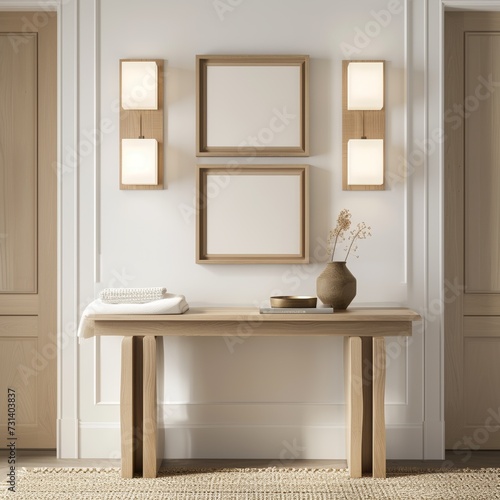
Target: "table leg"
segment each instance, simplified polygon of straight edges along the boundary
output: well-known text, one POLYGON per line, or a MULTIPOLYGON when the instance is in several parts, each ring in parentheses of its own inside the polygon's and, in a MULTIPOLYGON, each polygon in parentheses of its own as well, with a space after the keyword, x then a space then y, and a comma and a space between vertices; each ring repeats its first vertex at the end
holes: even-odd
POLYGON ((347 444, 348 466, 351 478, 358 478, 362 476, 362 445, 363 423, 363 386, 362 339, 359 337, 347 337, 345 346, 346 350, 345 356, 346 368, 347 424, 347 444))
POLYGON ((157 412, 156 389, 156 337, 144 337, 143 344, 143 445, 143 477, 154 478, 157 476, 157 412))
POLYGON ((373 340, 373 477, 382 478, 386 478, 386 439, 385 416, 384 404, 385 392, 386 364, 385 337, 374 337, 373 340))
POLYGON ((143 337, 133 336, 122 339, 121 378, 120 403, 121 448, 122 458, 122 478, 132 478, 136 474, 142 475, 143 469, 143 396, 143 337))
POLYGON ((121 473, 123 478, 132 478, 134 473, 134 380, 134 372, 133 368, 134 362, 134 342, 133 337, 124 337, 122 341, 121 364, 120 414, 121 438, 121 473))

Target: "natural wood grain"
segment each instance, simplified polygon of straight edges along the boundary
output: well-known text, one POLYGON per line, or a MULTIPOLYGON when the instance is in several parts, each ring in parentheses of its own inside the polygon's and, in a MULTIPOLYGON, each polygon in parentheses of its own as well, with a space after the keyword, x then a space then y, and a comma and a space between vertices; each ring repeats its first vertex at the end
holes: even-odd
POLYGON ((146 336, 239 336, 244 329, 246 337, 250 326, 252 336, 283 336, 306 335, 361 336, 411 336, 411 322, 422 319, 417 313, 407 309, 354 309, 328 315, 322 314, 260 314, 256 308, 238 308, 194 308, 181 315, 93 315, 88 318, 94 321, 94 335, 135 335, 139 332, 146 336))
POLYGON ((133 378, 132 388, 133 392, 133 465, 134 473, 142 476, 143 472, 144 436, 144 416, 143 377, 144 373, 143 342, 143 336, 133 336, 133 360, 132 364, 133 378))
MULTIPOLYGON (((468 436, 472 442, 473 449, 495 449, 500 447, 500 438, 498 417, 500 404, 499 399, 500 375, 500 336, 487 338, 471 337, 464 340, 464 371, 466 375, 464 379, 464 398, 467 403, 465 407, 464 424, 467 430, 463 437, 468 436)), ((463 438, 457 442, 457 446, 467 444, 463 438)))
POLYGON ((362 440, 362 473, 366 472, 371 473, 373 469, 373 404, 373 383, 372 378, 373 368, 373 346, 372 337, 361 337, 362 341, 362 352, 363 380, 362 387, 363 407, 362 440))
POLYGON ((500 294, 488 293, 484 294, 478 293, 473 293, 469 294, 463 294, 463 313, 465 316, 500 315, 500 294))
MULTIPOLYGON (((393 326, 392 335, 411 335, 411 322, 420 320, 420 316, 409 309, 361 309, 328 315, 311 315, 302 322, 302 315, 260 315, 255 308, 195 308, 182 315, 133 316, 129 315, 96 315, 90 318, 95 322, 95 335, 122 335, 122 378, 121 401, 122 449, 124 464, 123 477, 129 477, 135 471, 146 477, 155 477, 157 469, 156 436, 156 336, 173 335, 208 335, 213 336, 236 335, 242 325, 254 327, 257 335, 307 335, 316 333, 345 336, 344 362, 347 403, 347 445, 351 477, 361 477, 363 471, 373 470, 377 477, 385 477, 385 430, 384 407, 385 375, 385 337, 393 326), (140 428, 140 435, 134 434, 140 428)), ((246 328, 245 337, 249 336, 246 328)))
POLYGON ((470 109, 465 125, 465 280, 467 292, 481 292, 485 293, 500 292, 500 197, 497 189, 500 184, 500 150, 497 146, 497 141, 500 122, 497 117, 500 109, 500 94, 482 85, 479 93, 477 89, 482 77, 487 82, 486 76, 496 82, 500 81, 500 63, 497 58, 500 53, 500 38, 499 34, 469 32, 465 34, 465 95, 473 97, 466 102, 470 109))
POLYGON ((348 455, 348 466, 351 478, 358 478, 362 476, 362 452, 363 430, 363 373, 362 350, 362 339, 359 337, 349 337, 347 340, 348 343, 347 356, 345 360, 347 364, 347 376, 346 383, 347 397, 348 455))
MULTIPOLYGON (((119 181, 121 190, 154 190, 163 189, 164 185, 164 60, 160 59, 152 60, 149 61, 155 61, 158 66, 158 110, 133 110, 123 109, 120 105, 120 143, 119 147, 120 163, 120 177, 119 181), (142 116, 142 133, 145 138, 150 139, 156 139, 158 142, 158 183, 155 185, 131 185, 122 183, 121 168, 122 168, 121 149, 121 140, 128 138, 137 139, 140 135, 140 122, 142 116)), ((120 59, 120 96, 121 94, 121 61, 138 61, 147 59, 120 59)))
POLYGON ((2 371, 2 377, 0 377, 0 392, 4 397, 3 410, 0 414, 0 423, 3 427, 1 435, 6 439, 8 435, 5 431, 7 422, 7 392, 8 388, 16 390, 16 434, 19 440, 17 444, 19 448, 27 448, 34 436, 32 432, 27 435, 19 429, 28 429, 37 425, 36 405, 32 402, 36 401, 37 381, 40 372, 32 367, 36 366, 37 339, 33 338, 0 337, 0 364, 2 371))
POLYGON ((35 33, 24 35, 14 51, 10 34, 0 34, 0 149, 0 193, 2 201, 0 205, 0 293, 36 293, 37 285, 37 150, 37 38, 35 33))
MULTIPOLYGON (((0 128, 0 137, 10 133, 15 150, 15 158, 2 143, 2 158, 7 158, 7 163, 15 160, 16 179, 9 172, 4 178, 8 189, 1 188, 4 214, 16 209, 16 228, 8 228, 8 239, 0 238, 0 270, 4 264, 3 257, 8 257, 8 273, 22 265, 26 267, 21 271, 32 275, 31 284, 21 290, 29 293, 0 293, 0 315, 10 318, 8 328, 12 336, 2 335, 2 340, 18 343, 18 350, 22 350, 30 337, 34 343, 28 363, 17 368, 23 368, 25 378, 21 392, 31 398, 22 404, 31 405, 29 412, 35 416, 35 422, 17 424, 17 432, 24 437, 19 448, 56 448, 57 369, 57 167, 57 12, 44 12, 44 23, 30 23, 39 12, 0 12, 0 33, 9 33, 9 45, 13 51, 13 58, 3 53, 0 59, 0 81, 5 82, 12 77, 16 80, 11 95, 6 95, 7 103, 0 104, 0 121, 6 120, 0 128), (16 250, 13 261, 11 250, 1 246, 12 237, 24 248, 16 250), (28 91, 26 83, 34 78, 35 92, 28 91), (25 255, 34 246, 35 255, 27 262, 25 255), (26 50, 31 50, 35 55, 27 61, 24 56, 26 50), (25 237, 20 234, 25 230, 38 236, 25 237), (13 65, 10 72, 5 66, 10 60, 13 65), (13 325, 16 316, 19 324, 13 325), (23 67, 18 71, 19 63, 23 67)), ((0 380, 7 380, 13 374, 5 373, 6 364, 0 363, 0 380)), ((0 215, 0 227, 5 219, 0 215)), ((5 431, 0 426, 0 435, 5 431)))
POLYGON ((57 392, 57 361, 56 352, 58 327, 57 322, 57 279, 58 275, 57 262, 57 177, 55 169, 57 162, 57 49, 57 15, 48 16, 47 25, 39 27, 38 38, 38 91, 39 95, 38 116, 38 282, 39 307, 38 316, 40 334, 38 344, 38 348, 46 362, 46 366, 40 374, 37 386, 38 448, 56 448, 57 392))
POLYGON ((373 338, 373 409, 373 478, 386 478, 386 442, 385 411, 384 405, 385 391, 386 364, 385 341, 384 337, 373 338))
POLYGON ((296 322, 334 323, 339 322, 402 322, 407 323, 421 320, 420 315, 410 309, 404 308, 351 308, 331 314, 260 314, 258 308, 248 307, 193 307, 181 315, 110 315, 106 314, 89 316, 89 318, 100 322, 113 321, 127 322, 142 321, 190 322, 233 321, 246 321, 258 324, 262 323, 291 321, 296 322))
MULTIPOLYGON (((444 278, 450 283, 464 284, 463 266, 464 258, 464 229, 463 225, 464 211, 464 187, 463 183, 464 169, 463 147, 464 121, 458 117, 458 119, 445 118, 445 136, 444 175, 446 180, 444 184, 444 201, 445 205, 444 224, 444 278)), ((463 314, 463 294, 459 289, 455 300, 447 300, 444 304, 444 318, 445 330, 444 334, 445 378, 445 431, 446 435, 445 444, 446 448, 452 448, 455 442, 463 436, 463 334, 462 330, 463 314)), ((453 116, 457 105, 462 105, 464 93, 463 26, 463 13, 449 11, 445 16, 445 51, 444 58, 445 72, 444 99, 445 117, 453 116)))
POLYGON ((239 321, 229 320, 198 322, 153 320, 148 319, 143 321, 139 317, 134 321, 107 321, 97 320, 95 328, 95 335, 135 335, 139 330, 143 336, 221 336, 225 337, 252 336, 303 336, 306 331, 308 336, 343 336, 347 335, 368 336, 411 336, 411 328, 407 322, 365 322, 317 322, 314 317, 307 321, 297 322, 290 319, 281 322, 273 321, 253 324, 243 319, 239 321))
POLYGON ((133 394, 134 390, 133 385, 134 380, 133 365, 134 352, 133 351, 134 337, 126 337, 122 340, 121 357, 121 376, 120 399, 120 415, 121 437, 121 474, 123 478, 132 478, 134 471, 134 455, 133 451, 134 439, 134 418, 133 405, 134 407, 133 394))
POLYGON ((500 99, 496 93, 496 83, 500 78, 500 65, 497 58, 500 53, 500 14, 491 12, 446 12, 445 41, 445 250, 445 277, 449 283, 465 284, 465 290, 448 291, 445 303, 445 398, 446 448, 476 447, 491 448, 500 447, 500 440, 495 433, 484 434, 488 409, 498 408, 498 392, 492 388, 499 383, 497 343, 498 319, 489 316, 500 316, 500 271, 498 248, 500 240, 500 206, 496 192, 500 179, 498 139, 500 99), (465 445, 467 436, 472 439, 472 445, 465 445), (473 436, 480 436, 480 442, 473 436))
POLYGON ((2 294, 0 297, 0 315, 38 315, 39 309, 39 296, 35 294, 2 294))
POLYGON ((300 156, 309 156, 309 56, 304 55, 196 55, 196 142, 197 146, 196 155, 200 157, 207 156, 231 156, 235 157, 244 156, 252 157, 256 156, 277 157, 300 156), (236 147, 211 147, 207 145, 207 69, 208 65, 227 66, 299 66, 301 71, 300 92, 301 109, 300 114, 300 144, 296 147, 270 147, 266 146, 236 147))
POLYGON ((143 342, 143 441, 143 477, 154 478, 157 474, 158 461, 157 456, 157 426, 156 379, 156 337, 144 337, 143 342))
POLYGON ((38 337, 38 316, 0 316, 0 337, 38 337))
POLYGON ((500 338, 500 316, 475 316, 473 317, 464 317, 463 330, 464 338, 471 337, 481 337, 479 338, 495 337, 500 338))
POLYGON ((264 165, 230 168, 226 165, 197 165, 197 177, 196 244, 196 262, 200 264, 228 264, 291 263, 309 263, 309 165, 269 165, 264 165), (296 254, 240 254, 236 255, 230 254, 209 254, 207 250, 208 245, 207 222, 207 210, 211 197, 207 188, 208 176, 218 174, 226 176, 233 175, 247 175, 266 176, 287 175, 300 176, 300 219, 296 222, 300 227, 300 252, 296 254))
MULTIPOLYGON (((348 185, 348 172, 347 167, 348 163, 347 144, 350 139, 359 139, 362 137, 363 125, 363 115, 364 117, 364 128, 366 139, 385 139, 385 107, 381 110, 354 111, 347 109, 347 68, 350 61, 345 59, 342 63, 342 174, 342 184, 343 190, 353 190, 366 191, 385 190, 385 182, 380 185, 348 185)), ((372 60, 371 62, 383 62, 385 67, 385 61, 378 61, 372 60)), ((384 157, 385 155, 385 141, 384 143, 384 157)), ((352 62, 365 62, 361 60, 352 62)))

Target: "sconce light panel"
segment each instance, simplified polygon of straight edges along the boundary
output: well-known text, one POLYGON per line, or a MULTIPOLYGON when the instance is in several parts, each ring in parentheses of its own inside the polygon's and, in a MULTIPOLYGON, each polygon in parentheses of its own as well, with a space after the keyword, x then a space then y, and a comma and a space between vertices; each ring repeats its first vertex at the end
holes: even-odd
POLYGON ((348 70, 347 110, 381 110, 384 106, 384 62, 349 62, 347 72, 348 70))
POLYGON ((120 189, 125 190, 150 189, 163 189, 163 124, 164 118, 163 107, 164 103, 163 94, 163 60, 127 60, 120 60, 120 189))
POLYGON ((348 141, 348 185, 372 185, 379 186, 383 184, 384 180, 384 141, 381 139, 352 139, 348 141))
POLYGON ((123 109, 138 110, 154 110, 158 109, 158 66, 155 61, 121 61, 121 104, 123 109))
POLYGON ((158 142, 154 139, 142 139, 123 139, 121 143, 122 147, 121 158, 122 156, 122 183, 126 185, 156 185, 158 182, 158 142))
POLYGON ((363 190, 368 191, 385 190, 385 162, 384 158, 385 142, 384 61, 343 61, 342 108, 342 136, 343 190, 363 190))

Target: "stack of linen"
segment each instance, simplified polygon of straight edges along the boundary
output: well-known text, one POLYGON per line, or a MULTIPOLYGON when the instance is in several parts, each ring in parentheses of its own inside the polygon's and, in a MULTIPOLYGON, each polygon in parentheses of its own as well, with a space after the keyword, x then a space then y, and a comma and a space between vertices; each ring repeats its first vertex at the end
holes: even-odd
POLYGON ((89 321, 88 317, 92 315, 109 314, 128 314, 132 315, 151 314, 159 315, 164 314, 182 314, 188 310, 189 306, 186 301, 184 296, 168 293, 166 288, 158 287, 153 287, 149 288, 108 288, 100 291, 99 298, 90 303, 83 312, 78 329, 78 337, 83 338, 87 338, 94 335, 93 328, 93 321, 89 321))

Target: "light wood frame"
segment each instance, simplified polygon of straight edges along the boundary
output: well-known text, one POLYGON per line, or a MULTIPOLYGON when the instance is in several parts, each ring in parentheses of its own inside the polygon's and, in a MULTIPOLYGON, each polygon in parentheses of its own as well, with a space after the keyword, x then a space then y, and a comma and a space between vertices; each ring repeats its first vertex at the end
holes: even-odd
POLYGON ((164 181, 164 167, 163 163, 164 153, 163 127, 164 115, 164 93, 163 88, 164 74, 164 61, 161 59, 120 59, 120 100, 121 102, 122 69, 122 62, 147 61, 154 61, 158 67, 158 109, 154 110, 146 110, 124 109, 120 106, 120 190, 154 190, 163 189, 164 181), (158 183, 155 185, 131 185, 122 183, 122 139, 135 139, 139 138, 141 116, 142 118, 142 133, 145 138, 150 139, 156 139, 158 143, 158 183))
MULTIPOLYGON (((342 63, 342 173, 342 182, 343 190, 351 190, 368 191, 385 190, 385 158, 384 161, 384 182, 380 185, 348 185, 348 141, 351 139, 358 139, 362 138, 363 124, 364 119, 364 128, 366 139, 384 139, 384 158, 385 156, 385 100, 383 110, 368 110, 364 111, 347 109, 347 95, 348 91, 347 80, 347 69, 350 62, 381 62, 384 66, 384 75, 385 73, 385 60, 352 60, 344 60, 342 63)), ((385 76, 384 78, 384 94, 385 92, 385 76)))
MULTIPOLYGON (((196 156, 274 156, 278 157, 287 156, 309 156, 309 105, 308 101, 309 87, 309 55, 249 55, 239 56, 217 55, 197 55, 196 60, 197 106, 197 136, 196 140, 197 146, 196 156), (249 146, 229 145, 211 146, 207 143, 208 129, 208 119, 207 112, 208 100, 207 69, 212 66, 229 67, 255 67, 259 66, 286 67, 298 66, 300 70, 299 95, 299 139, 296 145, 271 146, 259 145, 249 146)), ((236 116, 231 120, 232 126, 242 122, 242 117, 236 116)), ((263 130, 267 128, 268 123, 262 123, 263 130)), ((281 104, 277 103, 275 107, 279 109, 281 104)), ((255 107, 260 103, 255 102, 255 107)))
MULTIPOLYGON (((197 165, 197 213, 196 236, 196 262, 210 264, 248 264, 305 263, 309 262, 309 165, 267 165, 245 166, 209 165, 197 165), (207 193, 207 183, 209 174, 224 176, 246 175, 259 176, 265 178, 269 176, 297 176, 300 182, 299 195, 300 219, 296 222, 299 234, 299 253, 208 253, 208 221, 207 210, 211 203, 217 203, 217 196, 207 193)), ((239 209, 243 210, 248 207, 242 201, 242 207, 235 206, 234 210, 239 209)), ((261 220, 262 227, 266 225, 267 219, 261 220)), ((230 185, 221 187, 221 189, 231 189, 230 185)), ((263 204, 266 200, 259 198, 259 203, 263 204)), ((255 242, 255 234, 250 240, 255 242)), ((268 213, 270 219, 273 213, 268 213)))

